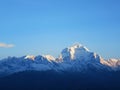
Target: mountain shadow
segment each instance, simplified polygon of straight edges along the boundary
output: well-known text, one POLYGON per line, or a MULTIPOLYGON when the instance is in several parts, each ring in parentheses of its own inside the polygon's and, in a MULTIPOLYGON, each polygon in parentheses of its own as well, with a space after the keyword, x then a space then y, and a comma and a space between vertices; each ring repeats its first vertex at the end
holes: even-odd
POLYGON ((57 72, 50 70, 52 71, 28 71, 16 73, 12 75, 1 78, 0 79, 0 90, 120 90, 120 72, 98 72, 90 71, 82 73, 83 72, 76 72, 72 73, 68 72, 57 72))

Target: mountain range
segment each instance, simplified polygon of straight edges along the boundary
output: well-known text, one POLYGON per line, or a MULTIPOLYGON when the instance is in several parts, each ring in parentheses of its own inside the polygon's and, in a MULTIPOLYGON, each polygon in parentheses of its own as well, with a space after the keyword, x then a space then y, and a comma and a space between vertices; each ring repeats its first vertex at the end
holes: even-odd
POLYGON ((54 58, 53 56, 49 55, 37 55, 39 56, 28 55, 20 57, 10 57, 0 60, 0 90, 120 90, 120 60, 118 59, 112 59, 106 60, 99 55, 95 53, 90 51, 89 49, 84 46, 80 44, 76 44, 64 49, 63 49, 61 53, 58 58, 54 58))
POLYGON ((36 71, 46 71, 53 70, 57 72, 85 72, 95 69, 93 70, 100 71, 119 71, 120 69, 120 60, 118 59, 113 59, 105 60, 99 55, 95 53, 90 51, 89 49, 84 46, 80 44, 75 44, 67 48, 63 49, 59 57, 57 58, 52 57, 54 56, 48 55, 40 55, 36 56, 30 55, 19 57, 10 57, 0 60, 0 77, 1 77, 13 74, 18 72, 27 71, 35 70, 36 71))

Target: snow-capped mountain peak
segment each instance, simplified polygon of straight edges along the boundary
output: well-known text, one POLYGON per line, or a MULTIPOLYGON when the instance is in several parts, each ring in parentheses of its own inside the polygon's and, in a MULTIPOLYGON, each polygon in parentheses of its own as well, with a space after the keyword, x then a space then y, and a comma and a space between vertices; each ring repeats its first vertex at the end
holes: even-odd
POLYGON ((49 61, 55 61, 55 58, 53 56, 49 55, 43 55, 43 57, 47 59, 49 61))
POLYGON ((35 56, 33 55, 27 55, 27 57, 26 55, 24 59, 26 59, 35 60, 35 56))
POLYGON ((77 43, 69 47, 71 49, 77 49, 78 48, 84 51, 89 51, 89 49, 81 44, 79 43, 77 43))
POLYGON ((92 52, 88 51, 90 50, 88 49, 84 46, 80 44, 74 44, 73 46, 63 49, 63 51, 61 53, 60 58, 62 58, 64 60, 71 60, 82 59, 88 57, 88 55, 92 52))
POLYGON ((119 64, 120 60, 116 59, 110 59, 108 60, 103 60, 103 62, 100 62, 103 64, 107 66, 114 67, 118 67, 116 66, 120 65, 120 62, 119 64))

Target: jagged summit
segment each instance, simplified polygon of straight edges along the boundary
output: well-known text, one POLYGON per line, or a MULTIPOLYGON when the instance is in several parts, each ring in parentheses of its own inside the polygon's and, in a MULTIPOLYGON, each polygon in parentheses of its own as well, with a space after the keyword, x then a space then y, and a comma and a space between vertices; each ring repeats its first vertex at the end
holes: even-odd
POLYGON ((88 57, 93 54, 95 54, 93 56, 97 57, 95 55, 97 54, 92 53, 89 49, 82 45, 78 43, 76 44, 75 44, 67 48, 63 49, 61 53, 60 58, 64 60, 74 60, 78 59, 79 60, 83 60, 83 59, 85 60, 90 59, 88 57))
POLYGON ((85 51, 89 51, 89 49, 81 44, 80 43, 76 43, 72 45, 73 46, 67 47, 71 49, 71 48, 75 49, 78 48, 85 51))
POLYGON ((55 58, 53 56, 49 55, 43 55, 43 58, 44 56, 47 60, 51 61, 55 61, 55 58))
POLYGON ((26 55, 24 59, 26 59, 35 60, 35 56, 33 55, 26 55))

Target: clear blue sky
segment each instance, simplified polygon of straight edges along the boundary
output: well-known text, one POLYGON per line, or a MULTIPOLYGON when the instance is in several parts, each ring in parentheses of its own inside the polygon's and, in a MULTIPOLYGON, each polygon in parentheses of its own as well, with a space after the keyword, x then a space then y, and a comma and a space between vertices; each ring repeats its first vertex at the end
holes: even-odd
POLYGON ((92 51, 96 52, 105 58, 120 58, 120 0, 0 0, 0 43, 13 44, 15 45, 13 46, 15 47, 7 48, 1 46, 0 51, 0 58, 6 57, 9 56, 20 56, 30 54, 36 55, 43 54, 50 54, 54 56, 58 56, 62 49, 75 43, 75 42, 79 42, 86 46, 92 51))

